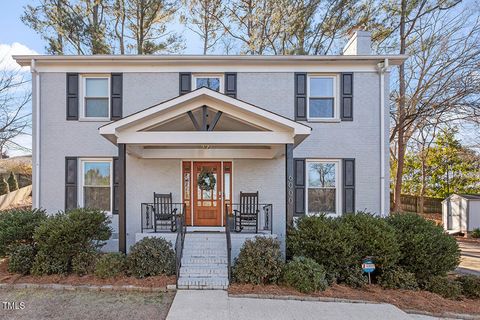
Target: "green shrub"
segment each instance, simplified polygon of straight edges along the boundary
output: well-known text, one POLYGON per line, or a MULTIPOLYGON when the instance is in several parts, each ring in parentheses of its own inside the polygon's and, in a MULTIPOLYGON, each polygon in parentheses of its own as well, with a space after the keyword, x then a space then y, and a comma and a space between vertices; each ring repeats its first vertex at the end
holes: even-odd
POLYGON ((396 239, 395 230, 382 218, 363 212, 338 218, 329 218, 325 216, 305 217, 299 220, 296 227, 289 234, 287 242, 289 252, 295 256, 305 256, 313 259, 326 268, 328 278, 330 283, 336 278, 340 282, 345 282, 347 278, 355 286, 361 285, 364 281, 365 276, 358 269, 363 258, 367 256, 373 256, 378 269, 388 268, 396 264, 400 256, 400 249, 396 239))
POLYGON ((472 275, 465 275, 457 278, 456 281, 460 284, 462 289, 462 293, 465 297, 473 299, 476 299, 480 298, 480 277, 479 277, 472 275))
POLYGON ((14 191, 19 189, 18 182, 16 177, 13 172, 11 172, 7 181, 9 187, 9 191, 14 191))
POLYGON ((98 259, 98 252, 94 250, 90 250, 88 251, 81 252, 72 258, 72 272, 78 275, 82 276, 88 274, 92 274, 95 270, 96 263, 98 259))
POLYGON ((340 278, 340 281, 344 283, 348 286, 354 288, 360 288, 367 284, 368 284, 368 275, 364 273, 360 266, 354 266, 346 269, 344 278, 340 278))
POLYGON ((440 295, 445 298, 450 299, 458 299, 462 292, 462 288, 459 282, 450 279, 445 276, 434 276, 427 280, 423 285, 426 290, 440 295))
POLYGON ((95 267, 95 276, 102 278, 109 278, 118 276, 124 273, 126 266, 126 258, 124 254, 120 253, 108 253, 101 256, 98 260, 95 267))
POLYGON ((284 264, 283 259, 281 255, 280 244, 278 240, 268 237, 254 237, 256 238, 246 240, 243 245, 238 256, 235 260, 234 266, 232 272, 233 277, 237 282, 242 283, 260 284, 277 283, 280 278, 284 264))
POLYGON ((310 216, 304 217, 298 220, 296 227, 289 232, 287 240, 288 251, 294 256, 304 256, 313 259, 319 264, 324 266, 327 272, 327 278, 331 279, 339 277, 341 275, 346 276, 345 268, 356 263, 353 251, 354 245, 352 239, 352 231, 346 229, 339 219, 327 218, 329 217, 323 216, 310 216))
POLYGON ((18 244, 13 247, 10 253, 9 258, 8 267, 8 271, 14 273, 19 273, 24 275, 29 273, 32 267, 35 256, 35 250, 32 244, 18 244))
POLYGON ((0 195, 2 195, 6 194, 10 192, 8 183, 7 182, 3 176, 2 176, 0 180, 0 195))
POLYGON ((475 228, 471 233, 471 237, 474 238, 480 238, 480 228, 475 228))
POLYGON ((294 259, 286 264, 283 274, 283 281, 288 285, 296 289, 301 292, 307 293, 319 291, 323 291, 328 287, 328 283, 326 279, 326 272, 323 266, 320 265, 311 258, 301 257, 294 257, 294 259))
POLYGON ((389 225, 385 219, 365 212, 359 212, 355 214, 346 215, 340 218, 342 224, 346 226, 348 231, 352 232, 353 248, 353 257, 355 262, 355 266, 360 264, 363 258, 367 256, 372 256, 377 269, 375 270, 387 269, 397 264, 400 254, 400 248, 396 238, 395 230, 389 225))
POLYGON ((393 267, 383 271, 378 279, 378 283, 384 288, 393 289, 403 289, 414 290, 418 289, 418 285, 414 274, 406 271, 400 267, 393 267))
POLYGON ((20 210, 11 210, 0 214, 0 256, 8 255, 10 246, 21 243, 30 244, 34 242, 33 238, 35 229, 47 218, 45 211, 36 209, 30 210, 20 210))
POLYGON ((175 274, 175 253, 170 242, 162 238, 147 237, 136 243, 132 246, 128 255, 127 259, 128 273, 138 278, 142 278, 150 276, 154 276, 163 274, 167 275, 171 275, 175 274))
POLYGON ((111 234, 109 223, 109 219, 102 211, 90 209, 75 209, 64 213, 62 212, 48 218, 36 229, 34 236, 38 251, 38 255, 34 263, 35 274, 67 273, 71 271, 72 259, 82 252, 94 250, 99 248, 104 244, 102 241, 108 240, 111 234))
POLYGON ((388 219, 389 224, 394 227, 400 247, 401 253, 399 264, 406 271, 414 273, 418 282, 426 280, 433 276, 445 276, 448 271, 452 271, 458 266, 460 257, 460 252, 455 239, 447 235, 441 226, 437 226, 434 222, 427 220, 416 214, 401 213, 392 215, 388 219))

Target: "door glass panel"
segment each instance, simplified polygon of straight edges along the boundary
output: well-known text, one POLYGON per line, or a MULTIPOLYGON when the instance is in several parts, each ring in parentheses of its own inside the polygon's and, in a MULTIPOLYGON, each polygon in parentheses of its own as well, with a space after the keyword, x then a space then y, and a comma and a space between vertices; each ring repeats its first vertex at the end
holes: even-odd
POLYGON ((230 200, 230 173, 225 173, 224 178, 224 199, 226 200, 230 200))

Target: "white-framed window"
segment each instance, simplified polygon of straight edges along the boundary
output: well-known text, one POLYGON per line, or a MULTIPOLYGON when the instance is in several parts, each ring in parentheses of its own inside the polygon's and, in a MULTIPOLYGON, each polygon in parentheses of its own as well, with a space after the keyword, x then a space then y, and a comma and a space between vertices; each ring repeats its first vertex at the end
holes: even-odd
POLYGON ((110 120, 110 75, 82 75, 81 80, 81 118, 85 120, 110 120))
POLYGON ((219 92, 224 92, 223 75, 219 74, 193 74, 192 76, 193 90, 203 87, 206 87, 219 92))
POLYGON ((339 77, 336 75, 308 75, 307 90, 308 95, 307 104, 308 120, 339 120, 339 97, 338 99, 339 77))
POLYGON ((340 192, 340 160, 306 160, 306 203, 307 213, 310 215, 324 214, 331 215, 339 215, 341 211, 340 192))
POLYGON ((113 167, 111 159, 99 158, 85 158, 79 160, 79 179, 80 183, 79 194, 80 207, 99 209, 111 214, 112 211, 113 201, 113 190, 112 186, 113 182, 113 167))

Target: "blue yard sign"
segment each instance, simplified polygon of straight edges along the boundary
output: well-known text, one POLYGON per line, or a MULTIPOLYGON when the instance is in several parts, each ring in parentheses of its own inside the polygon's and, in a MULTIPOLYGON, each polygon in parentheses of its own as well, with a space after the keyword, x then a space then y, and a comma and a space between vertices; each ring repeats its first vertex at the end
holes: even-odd
POLYGON ((368 274, 369 284, 371 284, 371 278, 370 274, 374 271, 375 271, 375 265, 372 259, 367 257, 362 260, 362 268, 363 272, 368 274))

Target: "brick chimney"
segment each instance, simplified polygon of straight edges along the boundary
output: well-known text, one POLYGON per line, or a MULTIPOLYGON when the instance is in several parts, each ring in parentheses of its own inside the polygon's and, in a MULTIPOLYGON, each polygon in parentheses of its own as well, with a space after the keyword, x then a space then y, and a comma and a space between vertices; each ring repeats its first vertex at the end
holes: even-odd
POLYGON ((343 55, 371 55, 371 34, 370 32, 358 29, 352 29, 349 34, 350 38, 343 50, 343 55))

